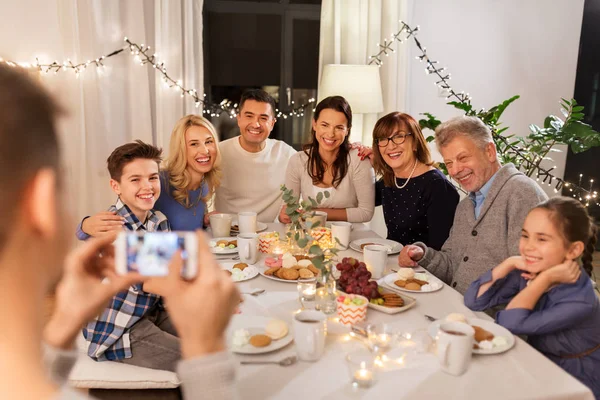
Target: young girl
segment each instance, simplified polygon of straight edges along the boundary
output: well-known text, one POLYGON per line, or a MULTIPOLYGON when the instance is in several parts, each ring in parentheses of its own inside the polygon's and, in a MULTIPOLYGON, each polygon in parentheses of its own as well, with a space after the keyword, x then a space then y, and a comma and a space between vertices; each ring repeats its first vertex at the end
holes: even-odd
POLYGON ((528 214, 523 226, 519 249, 521 255, 509 258, 471 284, 464 297, 466 306, 473 310, 480 311, 502 304, 508 304, 505 309, 497 313, 495 321, 515 334, 528 336, 528 343, 590 388, 596 398, 600 399, 600 311, 600 303, 594 291, 590 277, 597 229, 581 203, 571 198, 555 197, 539 205, 528 214), (576 261, 581 256, 584 273, 576 261))

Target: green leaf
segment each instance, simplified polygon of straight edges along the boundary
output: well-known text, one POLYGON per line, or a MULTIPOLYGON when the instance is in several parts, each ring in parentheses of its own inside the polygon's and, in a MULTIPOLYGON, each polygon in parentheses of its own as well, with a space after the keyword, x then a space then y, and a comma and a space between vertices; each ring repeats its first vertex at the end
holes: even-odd
MULTIPOLYGON (((521 97, 518 95, 514 96, 504 101, 500 104, 497 106, 492 108, 496 108, 493 112, 493 121, 494 123, 498 121, 500 117, 509 105, 521 97)), ((491 108, 490 111, 492 111, 491 108)))
POLYGON ((323 263, 323 259, 320 257, 315 257, 311 259, 311 261, 318 269, 322 270, 324 266, 323 263))
POLYGON ((317 204, 316 200, 311 197, 308 198, 313 208, 317 208, 318 206, 318 202, 317 204))
POLYGON ((441 123, 441 121, 436 118, 436 117, 429 113, 423 113, 420 115, 424 115, 428 118, 426 119, 421 119, 419 120, 419 124, 422 130, 426 129, 430 129, 434 131, 441 123))
POLYGON ((321 248, 317 245, 312 245, 309 249, 309 254, 317 255, 321 255, 322 253, 322 252, 321 248))
POLYGON ((319 227, 321 225, 320 221, 317 220, 317 221, 312 222, 312 224, 310 228, 311 229, 313 229, 319 227))
POLYGON ((319 192, 317 195, 316 200, 319 205, 322 202, 323 198, 323 192, 319 192))
POLYGON ((431 135, 433 136, 430 136, 426 137, 426 142, 429 143, 433 142, 435 140, 435 136, 431 135))
POLYGON ((472 105, 462 102, 453 101, 446 104, 451 105, 458 109, 464 110, 467 114, 472 111, 472 105))
POLYGON ((325 191, 323 192, 325 197, 326 198, 328 198, 326 199, 330 198, 330 194, 329 191, 325 191))
POLYGON ((580 112, 584 110, 584 106, 576 106, 572 108, 572 112, 580 112))
POLYGON ((307 238, 303 238, 296 241, 298 245, 300 248, 304 248, 306 247, 308 243, 308 239, 307 238))

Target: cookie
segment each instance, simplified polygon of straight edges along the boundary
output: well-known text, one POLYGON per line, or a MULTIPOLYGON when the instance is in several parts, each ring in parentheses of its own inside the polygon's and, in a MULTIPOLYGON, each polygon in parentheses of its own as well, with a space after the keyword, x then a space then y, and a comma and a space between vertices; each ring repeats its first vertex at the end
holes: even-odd
POLYGON ((250 337, 249 342, 252 346, 257 347, 265 347, 271 344, 272 340, 269 336, 261 334, 260 334, 250 337))
POLYGON ((313 272, 306 268, 303 268, 298 270, 300 279, 301 278, 311 278, 315 276, 313 272))
POLYGON ((494 335, 490 332, 478 326, 472 325, 474 326, 472 326, 475 331, 474 338, 476 342, 480 342, 486 340, 490 341, 494 339, 494 335))
POLYGON ((416 283, 421 286, 428 284, 428 282, 426 281, 421 280, 413 278, 411 278, 407 280, 407 283, 416 283))
POLYGON ((220 240, 216 242, 216 246, 222 246, 220 245, 227 246, 229 242, 225 240, 220 240))
POLYGON ((403 287, 408 290, 420 291, 422 286, 417 283, 411 282, 409 283, 405 283, 407 284, 403 287))
POLYGON ((299 278, 299 274, 298 270, 286 268, 283 268, 279 271, 282 271, 281 274, 282 279, 291 280, 296 280, 299 278))
POLYGON ((306 268, 314 274, 314 276, 318 276, 320 273, 319 269, 315 267, 315 266, 311 264, 306 268))
POLYGON ((229 246, 234 245, 232 246, 237 247, 237 240, 235 240, 227 242, 227 246, 229 246))
POLYGON ((243 271, 247 266, 248 268, 248 264, 244 263, 237 263, 231 268, 235 268, 243 271))
POLYGON ((305 255, 294 255, 294 257, 295 257, 297 261, 306 260, 310 259, 309 258, 309 256, 305 255))
POLYGON ((397 280, 393 283, 397 286, 400 287, 405 287, 407 282, 408 281, 402 280, 397 280))
POLYGON ((360 245, 361 250, 364 250, 364 247, 370 245, 374 245, 377 243, 364 243, 360 245))
POLYGON ((278 266, 280 267, 273 267, 268 269, 263 273, 268 276, 272 276, 282 267, 278 266))

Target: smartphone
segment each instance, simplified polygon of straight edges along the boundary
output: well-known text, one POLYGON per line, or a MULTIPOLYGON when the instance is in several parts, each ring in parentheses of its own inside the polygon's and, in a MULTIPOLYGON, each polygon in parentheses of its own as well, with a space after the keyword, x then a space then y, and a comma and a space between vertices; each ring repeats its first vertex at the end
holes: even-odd
POLYGON ((197 238, 194 232, 164 232, 124 231, 119 234, 115 242, 115 266, 117 274, 125 274, 129 272, 137 272, 144 276, 168 276, 169 264, 172 256, 180 249, 184 264, 181 276, 189 280, 197 275, 197 238))

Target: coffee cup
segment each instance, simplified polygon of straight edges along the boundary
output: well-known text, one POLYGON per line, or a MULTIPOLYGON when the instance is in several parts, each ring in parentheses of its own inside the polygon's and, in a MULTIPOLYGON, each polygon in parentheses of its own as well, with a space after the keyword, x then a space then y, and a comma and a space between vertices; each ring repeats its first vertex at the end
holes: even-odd
POLYGON ((238 220, 239 232, 240 234, 247 233, 256 233, 257 229, 257 212, 239 212, 238 215, 238 220))
POLYGON ((232 217, 230 214, 217 213, 209 215, 210 224, 213 237, 217 238, 218 237, 226 237, 230 236, 232 217))
POLYGON ((368 245, 363 248, 364 262, 371 273, 374 279, 378 279, 382 277, 384 272, 387 261, 388 253, 388 247, 380 245, 368 245))
POLYGON ((323 354, 325 346, 326 328, 327 318, 325 314, 319 311, 309 310, 298 312, 294 317, 293 325, 294 327, 294 338, 298 359, 305 361, 316 361, 320 359, 323 354))
POLYGON ((452 375, 458 376, 463 374, 468 368, 471 360, 474 341, 474 331, 473 327, 465 323, 459 322, 447 322, 441 324, 439 328, 437 341, 438 357, 443 371, 452 375))
POLYGON ((254 233, 247 233, 245 234, 239 234, 237 238, 237 242, 240 261, 244 263, 251 264, 255 264, 258 259, 258 242, 259 244, 258 234, 254 233))
POLYGON ((336 247, 343 249, 347 249, 349 245, 351 232, 352 228, 352 223, 348 222, 340 221, 331 222, 331 228, 332 238, 336 247))

